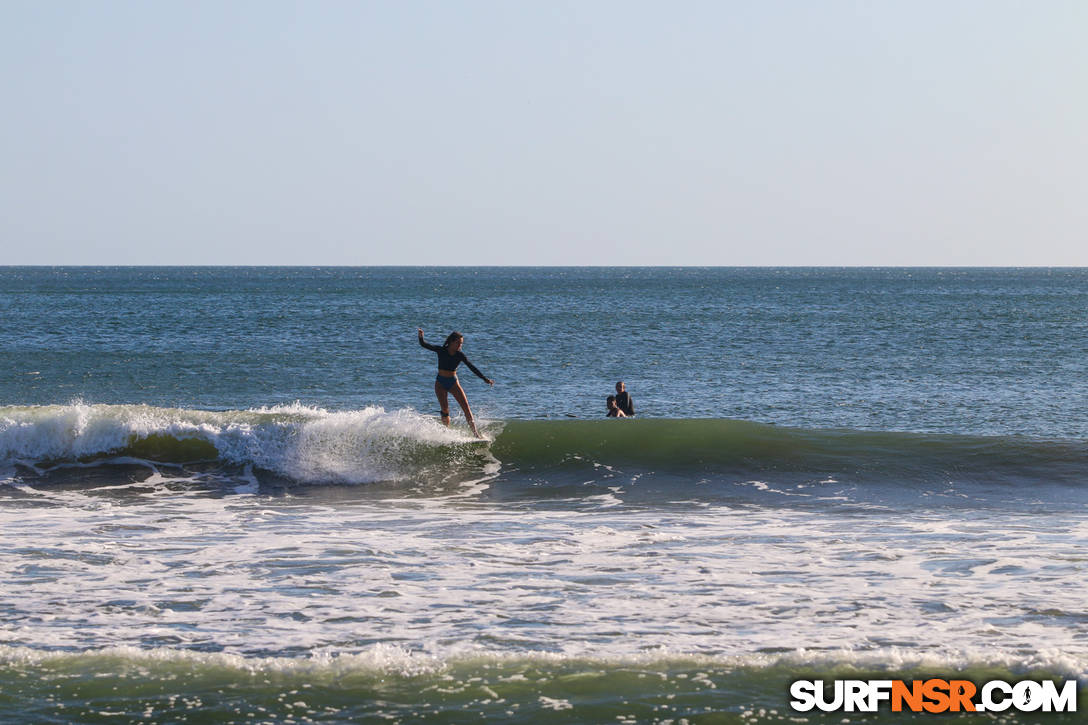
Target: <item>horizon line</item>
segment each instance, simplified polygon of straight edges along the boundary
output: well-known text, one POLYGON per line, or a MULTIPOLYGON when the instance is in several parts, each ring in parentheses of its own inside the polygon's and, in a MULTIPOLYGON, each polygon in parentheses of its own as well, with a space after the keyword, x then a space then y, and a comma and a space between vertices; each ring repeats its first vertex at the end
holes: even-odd
POLYGON ((665 269, 688 268, 711 269, 1088 269, 1088 265, 952 265, 930 264, 906 265, 853 264, 849 265, 791 265, 787 264, 747 265, 671 264, 635 265, 587 264, 581 265, 533 264, 468 264, 446 265, 390 264, 65 264, 0 264, 0 269, 97 268, 184 268, 227 269, 231 268, 264 269, 286 268, 303 269, 337 268, 348 269, 372 268, 409 269, 465 269, 482 268, 505 269, 665 269))

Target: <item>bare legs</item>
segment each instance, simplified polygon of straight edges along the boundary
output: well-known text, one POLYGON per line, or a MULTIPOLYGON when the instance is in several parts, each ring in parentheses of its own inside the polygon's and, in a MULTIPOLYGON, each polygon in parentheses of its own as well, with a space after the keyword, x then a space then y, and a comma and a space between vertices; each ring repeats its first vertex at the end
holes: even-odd
POLYGON ((448 404, 448 395, 446 389, 436 380, 434 386, 434 390, 440 406, 442 424, 449 426, 450 418, 448 404))
POLYGON ((475 437, 480 437, 474 422, 473 416, 466 396, 458 381, 452 388, 451 392, 459 404, 465 415, 467 421, 475 437))
POLYGON ((435 383, 435 393, 440 406, 442 417, 442 423, 448 426, 450 421, 448 398, 448 393, 451 393, 460 406, 473 433, 476 437, 480 437, 474 422, 473 416, 466 396, 459 382, 455 382, 451 389, 448 392, 437 380, 435 383))

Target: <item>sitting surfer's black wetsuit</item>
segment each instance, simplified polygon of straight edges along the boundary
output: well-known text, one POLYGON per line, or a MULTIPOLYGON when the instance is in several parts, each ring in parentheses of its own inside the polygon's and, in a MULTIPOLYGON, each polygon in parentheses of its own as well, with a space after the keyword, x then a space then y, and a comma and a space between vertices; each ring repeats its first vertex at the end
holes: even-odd
POLYGON ((488 380, 467 358, 461 350, 451 356, 445 347, 429 344, 420 339, 419 341, 421 346, 438 354, 438 369, 442 371, 455 372, 460 363, 464 362, 468 368, 480 378, 486 382, 488 380))

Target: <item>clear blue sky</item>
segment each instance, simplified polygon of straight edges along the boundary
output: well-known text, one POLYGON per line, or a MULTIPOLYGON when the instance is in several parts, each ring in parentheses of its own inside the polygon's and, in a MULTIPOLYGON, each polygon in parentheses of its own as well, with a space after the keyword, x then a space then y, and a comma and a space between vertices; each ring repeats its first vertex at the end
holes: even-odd
POLYGON ((403 2, 297 2, 0 0, 0 264, 993 265, 1088 265, 1088 1, 733 2, 403 2))

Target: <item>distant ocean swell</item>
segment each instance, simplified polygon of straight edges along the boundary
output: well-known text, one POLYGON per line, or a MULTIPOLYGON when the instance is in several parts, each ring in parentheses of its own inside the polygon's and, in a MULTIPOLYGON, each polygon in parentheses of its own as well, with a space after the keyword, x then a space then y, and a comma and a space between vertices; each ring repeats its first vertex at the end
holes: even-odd
POLYGON ((386 411, 375 406, 353 411, 331 411, 302 405, 220 412, 142 406, 140 404, 0 407, 0 461, 38 468, 124 457, 180 465, 201 461, 251 467, 298 483, 359 483, 406 480, 439 480, 450 474, 493 471, 500 462, 505 471, 563 471, 605 466, 667 474, 719 473, 768 479, 813 476, 849 477, 855 481, 929 482, 935 480, 996 483, 1041 482, 1074 485, 1088 483, 1088 446, 1084 441, 787 428, 733 420, 707 419, 667 419, 536 421, 514 420, 484 424, 489 441, 474 441, 462 428, 444 428, 433 418, 408 410, 386 411))
MULTIPOLYGON (((364 722, 397 721, 462 722, 473 720, 571 722, 730 722, 843 722, 844 713, 795 713, 788 708, 788 685, 794 679, 955 677, 975 680, 1080 679, 1079 701, 1085 698, 1084 662, 1056 654, 1019 659, 990 655, 950 658, 913 655, 897 651, 767 654, 720 658, 649 653, 635 657, 602 658, 549 655, 500 655, 481 652, 446 658, 415 654, 393 646, 381 645, 362 653, 291 658, 264 658, 168 649, 109 648, 75 652, 48 652, 0 645, 0 718, 52 722, 364 722)), ((912 718, 902 713, 851 714, 850 722, 901 722, 912 718)), ((1079 713, 1048 716, 1046 722, 1078 722, 1079 713)), ((955 722, 993 722, 982 715, 954 717, 955 722)))

